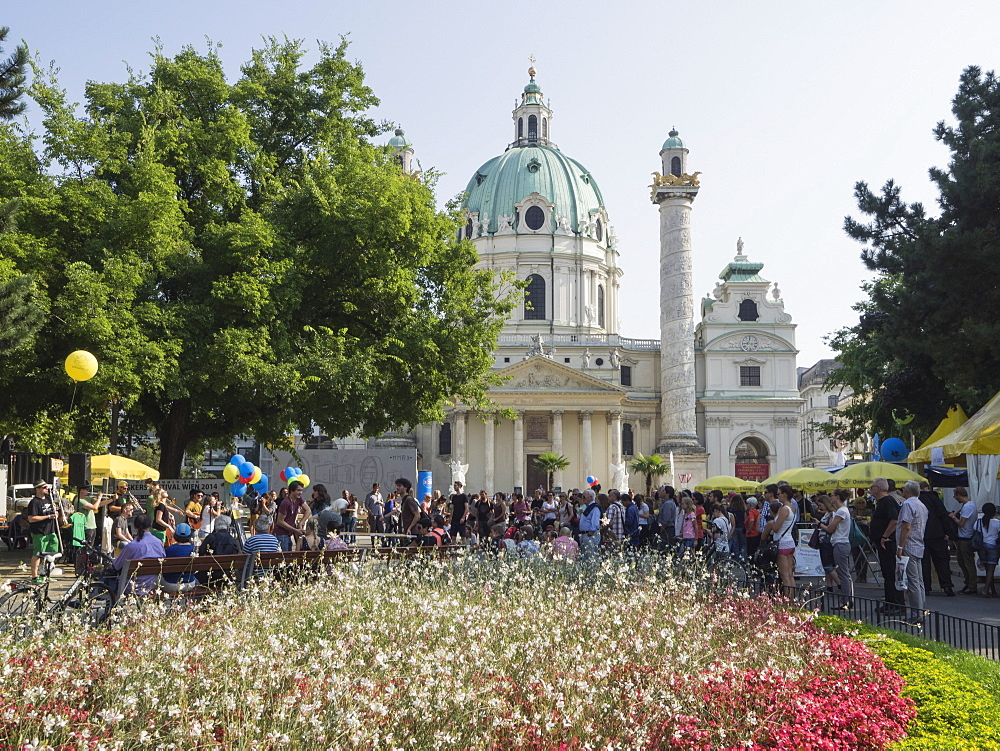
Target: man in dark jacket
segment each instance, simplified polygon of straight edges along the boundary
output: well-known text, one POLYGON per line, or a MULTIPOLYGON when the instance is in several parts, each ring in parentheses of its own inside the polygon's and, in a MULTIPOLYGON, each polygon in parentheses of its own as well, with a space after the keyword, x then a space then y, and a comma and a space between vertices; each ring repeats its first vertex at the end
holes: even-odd
POLYGON ((950 565, 949 534, 950 528, 953 523, 940 497, 930 487, 928 483, 922 482, 919 498, 928 511, 928 517, 924 536, 925 552, 922 564, 922 570, 925 589, 929 592, 931 588, 931 566, 932 562, 942 589, 949 598, 955 596, 953 588, 950 565))

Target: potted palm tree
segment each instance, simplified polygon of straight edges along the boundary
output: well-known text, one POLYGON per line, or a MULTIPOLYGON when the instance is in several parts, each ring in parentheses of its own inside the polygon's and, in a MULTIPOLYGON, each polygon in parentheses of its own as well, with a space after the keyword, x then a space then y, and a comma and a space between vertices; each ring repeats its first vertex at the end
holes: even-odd
POLYGON ((547 487, 550 491, 553 487, 553 476, 555 472, 565 469, 572 463, 564 456, 551 452, 545 452, 537 456, 534 463, 536 469, 546 472, 547 478, 547 487))
POLYGON ((651 496, 653 481, 665 473, 666 467, 664 460, 660 455, 656 454, 645 456, 638 453, 629 465, 634 471, 645 475, 646 481, 646 497, 651 496))

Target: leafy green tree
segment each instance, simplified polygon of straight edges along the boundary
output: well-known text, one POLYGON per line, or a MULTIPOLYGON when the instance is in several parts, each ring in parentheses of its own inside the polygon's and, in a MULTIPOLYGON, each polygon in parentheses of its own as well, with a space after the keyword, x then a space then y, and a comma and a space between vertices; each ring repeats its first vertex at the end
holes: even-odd
POLYGON ((636 455, 629 465, 634 471, 644 475, 646 479, 646 496, 650 497, 652 493, 652 485, 654 481, 666 472, 666 464, 662 456, 656 454, 645 456, 640 453, 636 455))
POLYGON ((52 317, 42 334, 47 344, 13 380, 19 395, 14 410, 19 418, 70 400, 71 385, 61 371, 61 358, 74 348, 89 349, 102 363, 98 376, 83 386, 77 423, 83 437, 105 431, 108 403, 119 404, 131 435, 150 428, 158 438, 162 474, 178 477, 185 448, 224 443, 240 433, 275 443, 295 428, 308 429, 314 420, 326 434, 373 433, 439 419, 449 398, 484 407, 497 334, 513 302, 488 271, 476 271, 472 244, 457 241, 458 213, 436 209, 432 185, 401 172, 386 149, 371 143, 386 129, 364 114, 378 102, 364 82, 361 67, 347 60, 347 44, 320 46, 318 62, 305 69, 301 43, 270 39, 243 67, 238 81, 227 82, 217 50, 184 49, 172 59, 156 49, 150 69, 122 83, 88 83, 82 118, 49 74, 38 69, 30 92, 44 114, 44 156, 52 166, 47 183, 10 194, 23 202, 18 231, 0 239, 0 251, 49 291, 52 317))
POLYGON ((1000 352, 993 344, 1000 336, 1000 258, 1000 118, 1000 83, 994 74, 972 66, 964 71, 951 108, 957 124, 938 123, 934 135, 952 151, 948 170, 932 168, 929 175, 939 190, 940 215, 929 217, 920 203, 905 204, 898 186, 891 180, 876 194, 863 181, 856 184, 855 195, 865 220, 845 219, 845 231, 864 245, 861 258, 876 277, 864 287, 867 298, 854 307, 860 314, 858 323, 835 333, 830 341, 843 365, 832 379, 854 390, 854 403, 839 413, 844 424, 829 429, 843 429, 850 440, 870 430, 886 435, 894 431, 894 417, 916 416, 910 426, 918 436, 927 436, 954 403, 960 403, 972 414, 1000 389, 1000 352))
MULTIPOLYGON (((25 110, 25 104, 22 98, 26 77, 29 58, 29 54, 26 44, 21 44, 16 47, 11 55, 6 59, 0 59, 0 120, 10 120, 25 110)), ((0 27, 0 54, 3 50, 2 44, 9 33, 9 27, 0 27)))
POLYGON ((18 350, 29 346, 33 343, 35 335, 43 323, 45 316, 44 310, 36 301, 36 288, 30 276, 23 274, 6 281, 0 281, 0 357, 8 357, 18 350))
POLYGON ((565 469, 569 467, 571 463, 567 457, 558 454, 554 452, 544 452, 535 458, 534 464, 537 469, 546 473, 547 477, 547 489, 551 490, 553 487, 553 481, 554 473, 565 469))

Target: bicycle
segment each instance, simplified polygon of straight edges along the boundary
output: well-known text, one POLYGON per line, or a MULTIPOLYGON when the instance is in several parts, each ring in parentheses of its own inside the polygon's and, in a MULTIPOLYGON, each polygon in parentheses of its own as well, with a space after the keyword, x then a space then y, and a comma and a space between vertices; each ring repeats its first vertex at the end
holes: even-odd
POLYGON ((86 543, 79 552, 83 557, 82 565, 78 566, 78 576, 58 599, 53 600, 49 595, 49 587, 52 577, 61 575, 62 571, 55 566, 63 553, 42 553, 39 568, 40 582, 27 581, 9 583, 10 591, 0 597, 0 631, 7 632, 21 624, 28 626, 31 619, 47 614, 70 618, 77 622, 92 626, 99 626, 107 617, 113 601, 112 591, 104 584, 97 580, 110 565, 112 558, 86 543))

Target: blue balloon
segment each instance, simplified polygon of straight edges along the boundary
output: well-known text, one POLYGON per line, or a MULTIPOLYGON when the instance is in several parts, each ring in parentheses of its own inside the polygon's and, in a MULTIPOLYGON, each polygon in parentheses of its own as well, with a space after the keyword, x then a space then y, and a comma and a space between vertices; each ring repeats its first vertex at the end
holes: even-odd
POLYGON ((892 437, 885 440, 881 445, 881 454, 884 461, 891 462, 902 462, 908 457, 909 452, 904 441, 900 438, 892 437))
POLYGON ((286 477, 290 479, 295 476, 301 474, 301 469, 294 467, 289 467, 285 469, 286 477))
POLYGON ((259 481, 252 486, 259 494, 263 494, 269 492, 269 478, 267 474, 262 474, 260 481, 259 481))
POLYGON ((239 468, 247 460, 242 455, 236 454, 230 459, 229 463, 239 468))
POLYGON ((245 461, 240 465, 238 465, 238 469, 240 473, 241 478, 248 479, 252 477, 254 473, 254 465, 250 462, 245 461))
POLYGON ((245 493, 247 489, 247 484, 238 481, 231 484, 230 489, 230 493, 235 497, 242 497, 245 493))

